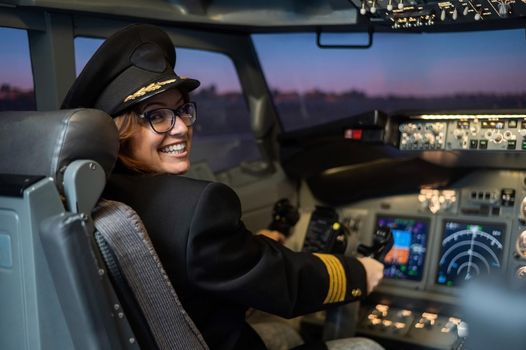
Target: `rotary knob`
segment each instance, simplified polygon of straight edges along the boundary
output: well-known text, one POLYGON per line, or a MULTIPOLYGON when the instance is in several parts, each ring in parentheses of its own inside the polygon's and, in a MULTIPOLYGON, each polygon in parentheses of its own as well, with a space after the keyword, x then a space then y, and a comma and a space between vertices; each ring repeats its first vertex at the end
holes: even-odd
POLYGON ((522 232, 521 232, 517 238, 516 245, 515 249, 516 249, 517 254, 522 258, 526 258, 526 230, 522 232))
POLYGON ((524 280, 526 277, 526 266, 521 266, 516 270, 515 274, 518 280, 524 280))

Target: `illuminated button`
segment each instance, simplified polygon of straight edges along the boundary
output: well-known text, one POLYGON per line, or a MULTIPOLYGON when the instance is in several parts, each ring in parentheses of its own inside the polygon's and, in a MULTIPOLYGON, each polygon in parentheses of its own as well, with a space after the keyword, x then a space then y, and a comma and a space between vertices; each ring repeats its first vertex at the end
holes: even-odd
POLYGON ((390 320, 383 320, 382 323, 384 327, 390 327, 392 325, 392 321, 390 320))
POLYGON ((381 323, 383 321, 379 319, 372 319, 371 322, 372 325, 377 325, 381 323))
POLYGON ((388 305, 381 304, 377 304, 375 307, 375 311, 379 313, 381 317, 385 317, 388 315, 389 307, 388 305))
POLYGON ((361 140, 363 135, 363 133, 362 129, 346 129, 344 132, 344 138, 348 139, 361 140))
POLYGON ((434 313, 431 313, 425 312, 423 313, 422 314, 422 318, 430 320, 436 320, 438 317, 438 315, 434 313))
POLYGON ((517 120, 509 120, 508 123, 508 127, 511 128, 516 128, 517 126, 517 120))
POLYGON ((395 328, 397 329, 401 329, 405 328, 406 324, 402 322, 396 322, 394 325, 395 328))
POLYGON ((478 140, 470 140, 470 149, 477 149, 478 147, 478 140))
POLYGON ((401 312, 401 316, 404 317, 410 317, 412 315, 412 311, 410 310, 402 310, 401 312))
POLYGON ((377 304, 375 307, 376 310, 383 312, 385 311, 386 313, 389 309, 389 306, 387 305, 381 304, 377 304))
POLYGON ((516 140, 508 140, 507 149, 511 150, 515 150, 516 148, 516 140))
POLYGON ((479 149, 487 149, 488 143, 488 141, 486 140, 480 140, 479 145, 479 149))

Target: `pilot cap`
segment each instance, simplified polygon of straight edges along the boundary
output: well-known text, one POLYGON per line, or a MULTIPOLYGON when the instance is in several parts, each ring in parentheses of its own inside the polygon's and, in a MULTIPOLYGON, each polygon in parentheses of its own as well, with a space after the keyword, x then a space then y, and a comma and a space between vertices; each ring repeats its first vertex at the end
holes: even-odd
POLYGON ((176 88, 184 92, 189 92, 197 88, 201 83, 197 80, 179 76, 174 71, 176 58, 175 49, 168 35, 158 27, 144 24, 135 24, 126 27, 109 37, 99 48, 91 58, 73 84, 63 102, 61 108, 66 109, 83 107, 100 109, 114 117, 120 114, 130 107, 152 96, 172 88, 176 88))

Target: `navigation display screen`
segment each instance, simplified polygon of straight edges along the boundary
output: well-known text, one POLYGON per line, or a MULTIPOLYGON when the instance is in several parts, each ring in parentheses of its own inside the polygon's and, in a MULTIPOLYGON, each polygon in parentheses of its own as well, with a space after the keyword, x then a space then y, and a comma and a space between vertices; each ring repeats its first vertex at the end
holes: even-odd
POLYGON ((384 276, 387 278, 418 281, 422 280, 424 268, 429 228, 429 221, 425 219, 402 217, 378 216, 376 224, 377 228, 384 226, 390 227, 394 240, 393 247, 384 258, 384 276))
POLYGON ((444 222, 439 264, 435 282, 439 285, 452 286, 457 286, 465 282, 473 279, 480 275, 488 275, 500 270, 502 265, 503 247, 506 225, 502 223, 487 223, 447 221, 444 222))

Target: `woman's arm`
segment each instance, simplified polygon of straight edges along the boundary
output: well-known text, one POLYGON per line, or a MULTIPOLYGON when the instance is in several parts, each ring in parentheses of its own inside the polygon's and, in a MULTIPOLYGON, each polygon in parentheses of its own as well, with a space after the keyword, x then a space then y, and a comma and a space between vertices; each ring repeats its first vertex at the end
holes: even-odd
POLYGON ((190 281, 200 288, 218 294, 231 301, 283 316, 290 317, 323 309, 330 305, 348 302, 363 298, 367 293, 367 281, 364 266, 356 258, 324 254, 314 254, 303 252, 294 252, 277 242, 263 236, 255 236, 245 228, 240 219, 241 211, 239 199, 232 189, 218 183, 211 183, 205 188, 197 204, 191 224, 187 250, 187 271, 190 281))

